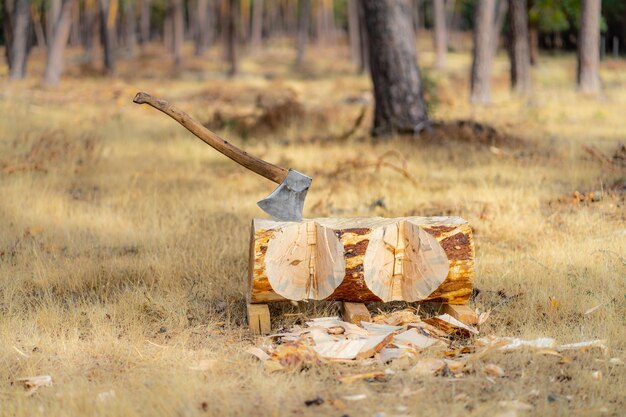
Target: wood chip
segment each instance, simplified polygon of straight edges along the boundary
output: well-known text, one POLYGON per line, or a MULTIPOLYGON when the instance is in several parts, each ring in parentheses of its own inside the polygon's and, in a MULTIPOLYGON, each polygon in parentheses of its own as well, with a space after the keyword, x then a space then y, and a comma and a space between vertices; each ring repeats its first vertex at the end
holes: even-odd
POLYGON ((476 335, 479 334, 478 330, 461 322, 448 314, 442 314, 442 315, 425 319, 423 321, 436 327, 444 331, 449 334, 459 333, 464 336, 468 336, 472 334, 476 335))
POLYGON ((49 375, 42 375, 38 376, 20 378, 16 379, 15 382, 23 386, 26 390, 26 395, 29 396, 33 394, 41 387, 47 387, 52 386, 52 377, 49 375))
POLYGON ((356 358, 359 359, 364 359, 372 357, 393 340, 395 334, 391 333, 386 335, 381 335, 371 336, 366 339, 367 341, 365 345, 361 349, 356 358))
POLYGON ((404 328, 401 326, 396 326, 385 324, 374 323, 366 322, 361 322, 363 328, 370 334, 374 333, 377 334, 387 334, 399 331, 404 328))
POLYGON ((378 371, 374 371, 376 372, 372 372, 350 375, 338 378, 339 381, 345 384, 351 384, 355 382, 367 379, 375 379, 384 377, 386 373, 378 371))
POLYGON ((411 370, 411 371, 420 375, 432 375, 442 370, 446 367, 446 362, 440 359, 428 359, 426 360, 422 360, 418 362, 411 370))
POLYGON ((591 308, 590 308, 583 313, 585 315, 589 315, 591 314, 600 308, 604 304, 599 304, 595 306, 591 308))
POLYGON ((250 354, 254 356, 261 361, 264 362, 269 359, 270 359, 270 355, 269 355, 263 350, 257 347, 251 347, 245 350, 245 352, 250 354))
POLYGON ((419 349, 425 349, 441 341, 437 339, 425 336, 416 329, 413 328, 398 334, 394 336, 393 341, 394 344, 400 343, 409 345, 419 349))
POLYGON ((493 376, 499 377, 503 377, 505 374, 504 370, 500 366, 493 364, 487 364, 484 369, 487 374, 493 376))
POLYGON ((597 340, 586 341, 575 343, 561 345, 557 347, 557 351, 576 350, 583 351, 588 350, 592 348, 599 348, 605 351, 608 349, 606 345, 607 340, 601 339, 595 339, 597 340))

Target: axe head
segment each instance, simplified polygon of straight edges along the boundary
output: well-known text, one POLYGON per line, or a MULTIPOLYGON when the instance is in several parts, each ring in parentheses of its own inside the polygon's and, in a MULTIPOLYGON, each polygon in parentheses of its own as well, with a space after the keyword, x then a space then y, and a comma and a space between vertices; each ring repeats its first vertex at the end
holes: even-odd
POLYGON ((270 195, 257 203, 260 208, 278 220, 285 221, 301 221, 304 202, 307 193, 312 181, 311 178, 297 171, 290 169, 286 177, 270 195))

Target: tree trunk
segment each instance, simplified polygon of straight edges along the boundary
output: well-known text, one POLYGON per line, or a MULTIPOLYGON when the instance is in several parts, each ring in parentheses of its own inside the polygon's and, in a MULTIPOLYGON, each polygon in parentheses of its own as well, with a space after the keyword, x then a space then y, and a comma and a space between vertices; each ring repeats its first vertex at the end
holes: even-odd
POLYGON ((471 74, 471 90, 470 101, 473 103, 486 104, 490 103, 491 97, 491 77, 493 54, 493 44, 495 0, 484 0, 477 2, 476 7, 474 24, 473 49, 473 58, 471 74))
POLYGON ((435 67, 440 70, 444 69, 447 65, 446 59, 447 49, 447 34, 445 8, 445 0, 434 0, 434 14, 435 48, 436 52, 435 67))
MULTIPOLYGON (((13 15, 11 20, 12 26, 12 31, 11 44, 8 48, 10 73, 10 79, 23 79, 26 74, 26 68, 28 53, 28 41, 29 31, 30 11, 29 0, 15 0, 13 15)), ((10 10, 6 9, 3 13, 10 14, 10 10)), ((5 44, 9 45, 9 39, 5 39, 5 44)))
POLYGON ((471 296, 474 271, 474 247, 471 227, 464 220, 457 217, 432 218, 412 217, 400 219, 361 218, 349 219, 317 219, 298 224, 268 220, 254 220, 251 234, 249 279, 252 304, 270 301, 312 299, 338 300, 351 302, 410 301, 434 301, 465 305, 471 296))
POLYGON ((581 11, 581 21, 578 40, 577 75, 578 86, 581 92, 586 93, 596 93, 600 91, 599 65, 600 22, 601 0, 582 0, 581 11))
POLYGON ((140 19, 140 42, 143 47, 148 44, 150 40, 150 24, 151 0, 141 0, 140 19))
POLYGON ((309 26, 311 10, 311 5, 310 0, 299 0, 298 5, 298 25, 297 48, 296 59, 295 63, 296 67, 301 68, 303 67, 304 56, 309 36, 309 26))
POLYGON ((100 10, 100 15, 101 35, 103 46, 103 54, 105 75, 114 75, 116 72, 116 53, 115 49, 116 21, 118 5, 118 0, 99 0, 100 10))
POLYGON ((525 94, 529 92, 531 84, 530 69, 530 52, 528 28, 527 0, 509 0, 510 20, 510 39, 509 46, 511 81, 512 88, 519 94, 525 94))
POLYGON ((172 13, 172 33, 173 37, 172 42, 172 50, 174 58, 174 64, 176 68, 180 68, 182 61, 182 50, 184 38, 184 26, 183 5, 182 0, 170 0, 172 13))
POLYGON ((125 46, 130 56, 134 55, 137 38, 136 33, 137 28, 136 23, 135 2, 125 1, 124 4, 124 8, 123 29, 125 46))
POLYGON ((61 0, 49 0, 47 4, 46 15, 46 38, 47 44, 51 44, 51 41, 54 36, 54 30, 61 8, 61 0))
POLYGON ((63 68, 63 57, 70 33, 72 20, 71 15, 73 4, 73 0, 63 0, 60 6, 58 17, 54 23, 48 43, 48 49, 43 81, 43 84, 53 86, 58 85, 63 68))
POLYGON ((348 33, 349 37, 351 58, 354 64, 358 68, 362 68, 361 57, 361 48, 360 41, 361 43, 358 9, 359 7, 358 0, 348 0, 347 10, 348 20, 348 33))
POLYGON ((360 63, 359 72, 369 71, 369 46, 367 36, 367 31, 365 21, 365 16, 362 1, 357 2, 359 24, 360 54, 360 63))
POLYGON ((529 25, 529 35, 530 57, 531 65, 535 65, 537 63, 539 48, 539 32, 537 27, 533 25, 529 25))
POLYGON ((427 110, 423 99, 420 75, 416 62, 416 53, 410 13, 408 5, 405 1, 389 0, 363 0, 363 5, 369 50, 370 71, 374 88, 375 106, 374 125, 372 131, 372 135, 387 135, 395 133, 418 133, 428 121, 427 110))
POLYGON ((508 8, 508 0, 498 0, 494 21, 494 24, 492 42, 493 42, 492 47, 493 48, 492 55, 494 58, 497 54, 498 49, 500 42, 500 35, 506 19, 508 8))
POLYGON ((31 20, 33 24, 37 45, 39 48, 44 49, 46 48, 46 44, 45 35, 41 18, 40 9, 39 5, 31 4, 30 9, 31 16, 31 20))
POLYGON ((224 40, 225 54, 229 67, 227 74, 230 78, 238 73, 237 44, 237 33, 238 11, 239 2, 236 0, 227 0, 226 5, 225 22, 222 22, 225 26, 224 40))
POLYGON ((208 16, 209 4, 208 0, 197 0, 195 6, 196 6, 195 13, 195 23, 194 40, 195 44, 194 53, 197 56, 203 56, 207 46, 206 38, 206 34, 210 29, 207 24, 208 16))
POLYGON ((100 7, 96 5, 94 0, 86 0, 85 3, 84 15, 83 40, 83 47, 86 55, 89 62, 92 62, 93 58, 94 39, 96 31, 94 27, 97 25, 97 16, 98 12, 97 8, 100 7))
POLYGON ((254 52, 258 52, 258 51, 262 44, 263 13, 263 0, 254 0, 252 6, 251 41, 251 45, 254 52))

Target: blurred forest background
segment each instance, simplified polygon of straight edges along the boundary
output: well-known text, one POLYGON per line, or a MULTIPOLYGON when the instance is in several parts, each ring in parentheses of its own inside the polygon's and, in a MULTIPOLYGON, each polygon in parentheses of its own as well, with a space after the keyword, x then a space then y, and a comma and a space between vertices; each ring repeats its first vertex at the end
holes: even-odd
MULTIPOLYGON (((621 415, 623 411, 626 293, 626 130, 626 0, 0 0, 0 66, 0 416, 67 415, 266 415, 430 415, 434 416, 621 415), (371 365, 385 373, 384 381, 341 384, 336 376, 359 372, 349 365, 329 364, 289 375, 266 372, 245 350, 262 342, 247 331, 245 313, 250 219, 264 215, 254 203, 272 192, 274 185, 207 147, 174 121, 151 108, 131 103, 137 91, 146 91, 179 107, 225 138, 264 160, 304 172, 314 178, 303 213, 307 217, 455 215, 465 218, 473 228, 476 247, 476 272, 471 306, 492 312, 480 335, 557 338, 561 343, 604 338, 607 350, 564 355, 490 352, 461 376, 423 376, 411 371, 412 364, 371 365), (25 396, 19 379, 48 374, 53 383, 25 396), (502 366, 504 376, 488 376, 487 364, 502 366), (344 401, 340 410, 334 400, 359 395, 359 401, 344 401)), ((335 302, 271 304, 274 329, 340 311, 335 302)))

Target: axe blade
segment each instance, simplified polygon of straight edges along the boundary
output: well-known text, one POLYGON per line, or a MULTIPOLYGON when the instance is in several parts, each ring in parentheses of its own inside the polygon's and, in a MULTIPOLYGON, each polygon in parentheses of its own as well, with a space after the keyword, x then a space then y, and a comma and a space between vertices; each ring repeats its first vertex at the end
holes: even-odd
POLYGON ((290 169, 286 177, 270 195, 257 203, 260 208, 278 220, 285 221, 294 221, 298 222, 302 220, 302 214, 304 202, 309 188, 312 182, 311 178, 295 170, 290 169))

